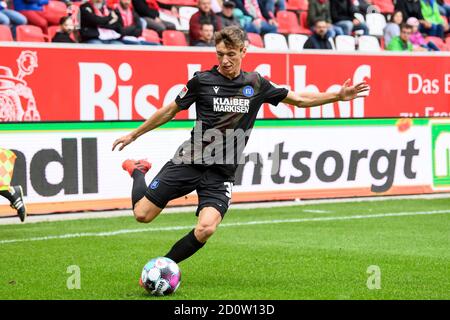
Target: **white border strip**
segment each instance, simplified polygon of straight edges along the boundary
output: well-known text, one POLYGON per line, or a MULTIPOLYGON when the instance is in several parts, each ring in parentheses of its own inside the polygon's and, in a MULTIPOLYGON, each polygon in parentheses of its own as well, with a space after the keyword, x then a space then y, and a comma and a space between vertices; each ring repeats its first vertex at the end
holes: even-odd
MULTIPOLYGON (((310 222, 333 221, 380 218, 425 215, 448 214, 450 213, 450 209, 448 210, 425 211, 419 212, 409 212, 387 213, 364 215, 338 216, 332 217, 303 218, 295 219, 260 220, 247 222, 225 223, 221 224, 220 228, 256 225, 276 224, 310 222)), ((17 239, 12 239, 0 240, 0 245, 23 242, 46 241, 51 240, 90 237, 107 237, 125 234, 150 232, 189 230, 193 228, 193 225, 186 225, 184 226, 176 226, 168 227, 150 228, 128 229, 124 229, 113 231, 104 232, 78 233, 67 234, 48 236, 17 239)))

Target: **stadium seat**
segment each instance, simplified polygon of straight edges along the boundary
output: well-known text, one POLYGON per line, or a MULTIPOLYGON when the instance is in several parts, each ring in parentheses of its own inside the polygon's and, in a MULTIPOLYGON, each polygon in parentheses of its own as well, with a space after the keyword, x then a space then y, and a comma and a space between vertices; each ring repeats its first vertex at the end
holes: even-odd
POLYGON ((160 39, 158 34, 156 31, 148 29, 144 29, 142 33, 142 35, 145 39, 146 41, 151 42, 157 43, 161 43, 161 39, 160 39))
POLYGON ((48 38, 49 42, 51 42, 53 38, 58 31, 60 31, 60 26, 49 26, 48 29, 48 38))
POLYGON ((304 11, 300 13, 300 24, 301 32, 297 32, 303 34, 311 35, 312 33, 308 26, 307 19, 307 11, 304 11))
POLYGON ((49 38, 42 31, 42 29, 36 26, 30 25, 19 25, 16 29, 16 35, 17 41, 36 42, 45 42, 49 38))
POLYGON ((298 51, 302 51, 305 43, 307 41, 308 37, 307 35, 299 34, 290 34, 289 36, 288 34, 288 39, 289 49, 291 50, 298 51))
POLYGON ((165 4, 179 6, 197 6, 198 2, 198 0, 159 0, 158 2, 165 4))
POLYGON ((394 5, 392 0, 373 0, 372 3, 373 5, 378 7, 380 11, 380 13, 387 14, 392 14, 394 11, 394 5))
POLYGON ((308 9, 308 1, 306 0, 288 0, 286 4, 286 9, 292 11, 307 11, 308 9))
POLYGON ((11 30, 9 27, 9 26, 4 25, 0 25, 0 41, 14 41, 12 35, 11 30))
POLYGON ((278 23, 278 32, 284 34, 290 34, 301 33, 302 29, 300 27, 296 13, 289 11, 278 11, 276 14, 276 19, 278 23))
POLYGON ((247 33, 247 36, 250 44, 256 47, 260 48, 264 48, 264 45, 263 40, 259 34, 255 33, 247 33))
POLYGON ((369 33, 370 35, 379 36, 383 36, 384 32, 384 29, 386 25, 386 20, 385 16, 379 13, 370 13, 366 15, 366 22, 369 29, 369 33))
POLYGON ((194 7, 187 6, 183 6, 178 9, 179 14, 180 26, 180 30, 185 31, 189 30, 189 23, 191 16, 197 12, 198 12, 198 8, 194 7))
POLYGON ((425 39, 425 40, 427 43, 431 41, 432 42, 442 51, 447 51, 447 46, 445 42, 439 37, 431 36, 427 36, 425 39))
POLYGON ((164 21, 170 22, 174 24, 176 28, 176 30, 181 30, 181 26, 180 21, 179 21, 177 16, 173 15, 173 13, 169 10, 164 9, 160 9, 159 12, 159 18, 164 21))
POLYGON ((288 45, 285 36, 281 34, 277 33, 268 33, 264 35, 264 39, 265 47, 266 49, 275 50, 288 50, 288 45))
POLYGON ((338 37, 337 35, 335 39, 336 43, 336 50, 339 51, 355 51, 356 49, 356 42, 354 37, 346 35, 339 35, 338 37))
POLYGON ((50 0, 47 5, 44 5, 43 10, 47 20, 55 21, 59 21, 60 19, 61 18, 67 15, 67 7, 65 3, 61 1, 58 1, 50 0))
POLYGON ((175 30, 164 30, 162 34, 162 43, 163 45, 172 46, 186 46, 188 45, 186 39, 186 38, 183 32, 175 30))
POLYGON ((376 52, 381 51, 381 47, 379 42, 377 38, 373 36, 363 36, 359 37, 359 48, 358 46, 359 51, 370 52, 376 52))

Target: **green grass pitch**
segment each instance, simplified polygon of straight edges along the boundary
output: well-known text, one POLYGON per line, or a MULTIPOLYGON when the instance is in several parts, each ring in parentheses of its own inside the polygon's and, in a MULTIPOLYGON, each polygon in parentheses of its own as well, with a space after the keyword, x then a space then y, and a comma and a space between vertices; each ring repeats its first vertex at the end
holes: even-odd
POLYGON ((427 200, 390 200, 369 202, 335 203, 242 210, 230 210, 216 233, 196 255, 181 263, 182 281, 180 288, 174 295, 166 297, 151 297, 137 284, 144 263, 154 257, 164 255, 173 243, 189 231, 196 221, 193 213, 163 214, 150 224, 146 225, 135 222, 132 216, 103 219, 81 220, 0 226, 0 299, 269 299, 450 299, 450 198, 427 200), (68 289, 67 281, 73 275, 66 270, 74 264, 80 268, 80 289, 68 289), (380 272, 378 290, 370 267, 376 265, 380 272))

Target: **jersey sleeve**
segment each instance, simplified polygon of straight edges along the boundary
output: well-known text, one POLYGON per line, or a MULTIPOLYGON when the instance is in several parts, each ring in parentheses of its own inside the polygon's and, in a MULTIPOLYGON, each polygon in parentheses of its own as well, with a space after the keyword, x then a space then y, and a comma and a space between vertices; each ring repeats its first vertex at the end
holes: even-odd
POLYGON ((264 101, 273 105, 276 106, 283 100, 287 97, 289 91, 285 88, 279 87, 262 77, 261 78, 261 92, 263 92, 264 96, 264 101))
POLYGON ((197 97, 199 84, 198 77, 197 75, 194 75, 194 77, 190 79, 177 96, 175 100, 175 102, 180 109, 183 110, 187 109, 196 101, 197 97))

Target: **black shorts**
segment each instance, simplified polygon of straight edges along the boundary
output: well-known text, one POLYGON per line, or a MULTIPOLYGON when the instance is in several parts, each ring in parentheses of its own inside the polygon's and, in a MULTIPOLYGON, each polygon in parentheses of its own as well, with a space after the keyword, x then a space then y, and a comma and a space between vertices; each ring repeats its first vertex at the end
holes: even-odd
POLYGON ((223 218, 231 202, 231 197, 233 181, 232 177, 227 176, 211 167, 201 165, 189 164, 175 164, 171 161, 168 161, 148 186, 145 197, 160 208, 164 208, 169 201, 180 197, 186 195, 195 190, 197 191, 199 201, 196 214, 197 216, 202 208, 211 206, 218 210, 223 218))

